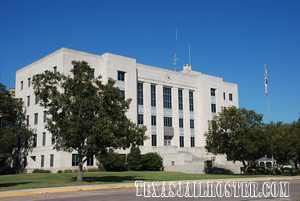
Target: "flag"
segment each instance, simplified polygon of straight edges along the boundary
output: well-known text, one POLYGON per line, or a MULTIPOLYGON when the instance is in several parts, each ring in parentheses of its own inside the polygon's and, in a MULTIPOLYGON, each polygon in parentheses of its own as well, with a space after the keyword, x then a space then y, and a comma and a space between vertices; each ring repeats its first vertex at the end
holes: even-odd
POLYGON ((267 97, 268 95, 268 79, 267 68, 265 64, 264 73, 264 77, 265 91, 267 97))

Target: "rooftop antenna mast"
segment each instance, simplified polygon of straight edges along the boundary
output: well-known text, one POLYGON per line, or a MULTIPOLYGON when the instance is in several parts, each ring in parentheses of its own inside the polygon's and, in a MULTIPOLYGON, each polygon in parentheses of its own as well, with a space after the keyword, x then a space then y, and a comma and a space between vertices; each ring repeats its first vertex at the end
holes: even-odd
POLYGON ((177 45, 178 41, 177 43, 178 39, 178 31, 176 26, 175 44, 175 51, 173 65, 175 67, 175 71, 177 71, 177 60, 179 60, 179 58, 177 58, 177 45))

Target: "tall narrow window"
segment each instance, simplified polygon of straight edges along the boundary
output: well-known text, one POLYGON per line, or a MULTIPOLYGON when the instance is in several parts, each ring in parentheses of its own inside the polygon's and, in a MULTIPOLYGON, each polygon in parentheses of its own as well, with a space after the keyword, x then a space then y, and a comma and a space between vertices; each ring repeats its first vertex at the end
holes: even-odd
POLYGON ((184 136, 181 136, 179 137, 180 147, 184 147, 184 136))
POLYGON ((42 135, 42 146, 45 146, 46 144, 46 132, 43 132, 42 135))
POLYGON ((144 123, 143 114, 138 114, 138 123, 139 125, 143 125, 144 123))
POLYGON ((183 128, 183 118, 179 118, 179 128, 183 128))
POLYGON ((28 78, 28 87, 32 86, 31 85, 31 78, 28 78))
POLYGON ((50 154, 50 167, 53 167, 54 165, 54 155, 52 154, 50 154))
POLYGON ((23 90, 23 81, 19 82, 21 83, 21 90, 23 90))
POLYGON ((143 83, 139 82, 138 85, 138 105, 143 105, 143 83))
POLYGON ((151 136, 152 146, 157 146, 157 136, 156 135, 153 135, 151 136))
POLYGON ((179 110, 183 110, 183 91, 184 90, 180 89, 178 91, 178 104, 179 110))
POLYGON ((93 166, 94 164, 94 158, 95 157, 91 156, 87 158, 87 166, 93 166))
POLYGON ((118 71, 118 80, 121 81, 125 81, 125 72, 121 71, 118 71))
POLYGON ((216 89, 215 88, 211 88, 211 96, 215 96, 216 94, 216 89))
POLYGON ((164 117, 164 126, 167 127, 172 127, 172 117, 164 117))
POLYGON ((27 107, 31 106, 30 105, 30 96, 27 96, 27 107))
POLYGON ((53 72, 56 73, 57 73, 57 66, 54 66, 53 68, 53 72))
POLYGON ((189 109, 190 111, 194 111, 194 106, 193 101, 194 103, 193 98, 193 93, 191 90, 189 93, 189 109))
POLYGON ((227 93, 223 92, 223 99, 226 100, 226 94, 227 93))
POLYGON ((191 137, 191 147, 195 147, 195 137, 191 137))
POLYGON ((72 154, 72 166, 78 166, 78 154, 72 154))
POLYGON ((233 94, 229 93, 229 100, 232 101, 233 101, 233 94))
POLYGON ((194 129, 194 119, 190 119, 190 128, 193 129, 194 129))
POLYGON ((41 167, 44 167, 44 155, 41 155, 41 167))
POLYGON ((43 111, 43 122, 44 124, 47 120, 47 115, 46 111, 43 111))
POLYGON ((216 104, 211 104, 211 111, 212 113, 216 113, 216 104))
POLYGON ((172 108, 172 101, 171 88, 167 87, 163 87, 163 102, 164 108, 172 108))
POLYGON ((34 116, 34 123, 35 125, 38 124, 38 113, 35 113, 34 116))
POLYGON ((37 134, 33 134, 33 145, 31 146, 36 147, 37 145, 37 134))
POLYGON ((152 126, 156 126, 156 117, 157 116, 153 115, 151 117, 151 124, 152 126))
POLYGON ((151 106, 154 107, 156 106, 156 85, 151 85, 151 106))

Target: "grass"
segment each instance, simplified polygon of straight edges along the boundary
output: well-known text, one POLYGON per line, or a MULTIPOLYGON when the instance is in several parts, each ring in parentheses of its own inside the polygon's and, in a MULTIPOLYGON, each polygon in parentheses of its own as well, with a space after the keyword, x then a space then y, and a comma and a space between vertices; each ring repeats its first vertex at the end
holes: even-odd
POLYGON ((50 174, 40 173, 30 174, 8 175, 0 175, 0 191, 27 189, 47 187, 69 186, 80 185, 97 184, 131 182, 135 182, 136 180, 153 181, 159 181, 182 180, 194 180, 215 179, 238 178, 257 177, 257 175, 253 176, 235 175, 220 175, 198 174, 193 174, 178 172, 146 172, 148 171, 140 172, 127 172, 84 172, 84 182, 80 183, 76 182, 77 173, 62 173, 60 174, 56 173, 50 174))

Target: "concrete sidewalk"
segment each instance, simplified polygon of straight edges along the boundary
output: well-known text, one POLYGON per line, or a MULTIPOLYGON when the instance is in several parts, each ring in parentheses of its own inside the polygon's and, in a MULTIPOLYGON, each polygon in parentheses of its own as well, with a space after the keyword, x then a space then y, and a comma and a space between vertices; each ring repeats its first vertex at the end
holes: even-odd
MULTIPOLYGON (((68 192, 84 190, 101 190, 108 189, 129 188, 133 188, 135 187, 135 183, 117 183, 113 184, 98 184, 94 185, 74 186, 54 187, 48 188, 26 189, 22 190, 4 191, 0 192, 0 197, 19 196, 38 194, 51 193, 68 192)), ((295 180, 299 180, 300 182, 300 176, 295 176, 293 177, 269 177, 247 178, 243 178, 221 179, 199 180, 192 180, 170 181, 165 181, 168 182, 176 182, 176 183, 180 182, 184 183, 189 182, 201 182, 205 183, 210 182, 252 182, 273 181, 280 181, 295 180)), ((159 182, 161 186, 163 182, 159 182)))

